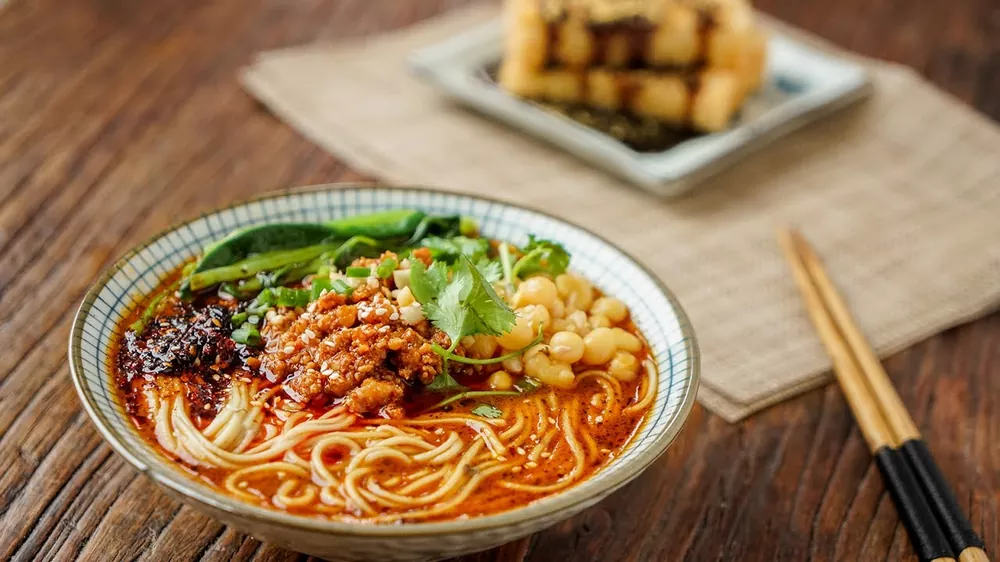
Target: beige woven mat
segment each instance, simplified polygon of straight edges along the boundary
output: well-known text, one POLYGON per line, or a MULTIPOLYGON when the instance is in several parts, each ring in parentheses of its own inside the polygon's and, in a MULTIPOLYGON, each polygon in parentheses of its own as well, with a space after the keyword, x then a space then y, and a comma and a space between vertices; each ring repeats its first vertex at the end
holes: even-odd
POLYGON ((829 363, 806 317, 791 278, 774 242, 775 227, 797 224, 818 249, 878 351, 885 356, 944 329, 980 316, 1000 303, 1000 131, 993 123, 942 93, 905 68, 871 62, 876 92, 870 101, 780 141, 700 187, 691 196, 671 202, 661 201, 587 166, 567 155, 452 104, 408 73, 405 58, 414 50, 496 16, 495 7, 480 7, 451 14, 393 35, 373 38, 360 46, 315 46, 265 53, 243 76, 248 89, 287 122, 358 169, 392 183, 427 185, 498 197, 546 209, 596 231, 645 261, 676 292, 692 319, 703 352, 701 402, 731 422, 829 380, 829 363))

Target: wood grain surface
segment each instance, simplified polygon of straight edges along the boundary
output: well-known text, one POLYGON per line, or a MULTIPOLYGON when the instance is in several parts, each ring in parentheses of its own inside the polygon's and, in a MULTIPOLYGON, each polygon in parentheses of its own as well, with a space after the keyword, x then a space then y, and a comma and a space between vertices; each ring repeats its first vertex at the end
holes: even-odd
MULTIPOLYGON (((0 471, 0 560, 294 560, 306 558, 245 537, 168 498, 106 447, 82 411, 69 379, 65 348, 72 314, 97 273, 132 245, 172 223, 236 199, 295 185, 361 178, 280 123, 238 88, 237 73, 258 51, 318 40, 336 40, 401 27, 464 2, 443 0, 144 0, 13 0, 0 10, 0 471)), ((653 560, 915 560, 909 543, 839 390, 831 386, 807 394, 732 426, 698 407, 672 449, 639 479, 594 508, 547 531, 500 548, 464 558, 466 562, 653 560)), ((1000 315, 996 314, 931 339, 887 360, 888 370, 991 553, 1000 552, 1000 315)), ((761 9, 859 52, 912 65, 937 84, 995 119, 1000 119, 1000 5, 994 0, 758 0, 761 9)))

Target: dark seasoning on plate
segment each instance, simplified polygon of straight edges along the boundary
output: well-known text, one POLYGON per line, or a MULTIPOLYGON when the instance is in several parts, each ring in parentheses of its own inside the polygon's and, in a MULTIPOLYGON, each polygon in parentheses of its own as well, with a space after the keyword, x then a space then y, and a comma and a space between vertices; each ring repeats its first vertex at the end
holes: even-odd
MULTIPOLYGON (((689 129, 680 129, 652 118, 632 115, 627 113, 603 110, 585 106, 528 100, 521 100, 550 112, 567 118, 598 131, 620 142, 629 148, 640 153, 654 153, 663 152, 691 139, 706 135, 689 129)), ((483 68, 481 78, 492 86, 500 88, 496 80, 500 62, 498 61, 483 68)))

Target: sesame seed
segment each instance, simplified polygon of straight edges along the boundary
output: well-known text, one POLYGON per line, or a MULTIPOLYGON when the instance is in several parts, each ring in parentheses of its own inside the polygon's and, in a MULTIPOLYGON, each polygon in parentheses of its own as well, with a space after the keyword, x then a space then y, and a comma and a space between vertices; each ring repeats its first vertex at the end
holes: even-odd
POLYGON ((516 466, 510 469, 514 473, 518 473, 523 469, 519 466, 516 466))
POLYGON ((552 424, 554 425, 556 424, 556 420, 554 418, 550 417, 548 417, 548 421, 552 424))
POLYGON ((308 344, 310 340, 309 334, 307 333, 303 333, 300 337, 303 343, 304 343, 308 344))
POLYGON ((242 481, 238 483, 238 487, 243 489, 248 488, 249 484, 245 481, 242 481))
POLYGON ((606 448, 603 448, 599 451, 602 452, 600 453, 605 455, 610 454, 611 451, 610 450, 606 448))
POLYGON ((245 383, 250 383, 251 381, 251 379, 247 377, 241 377, 241 381, 245 383))
POLYGON ((209 404, 205 404, 203 407, 204 410, 207 411, 211 409, 211 405, 209 404))
POLYGON ((308 328, 303 332, 311 338, 315 338, 316 337, 316 333, 311 329, 308 328))
POLYGON ((604 420, 604 419, 602 415, 598 415, 595 419, 595 422, 599 424, 603 422, 604 420))
POLYGON ((517 447, 516 452, 517 450, 518 455, 522 455, 522 456, 526 454, 526 451, 521 447, 517 447))
POLYGON ((525 463, 524 467, 528 469, 533 469, 537 467, 539 463, 532 461, 528 461, 530 462, 525 463))
POLYGON ((292 345, 288 345, 284 347, 283 352, 286 354, 291 354, 295 352, 295 347, 292 345))
POLYGON ((390 316, 390 320, 395 321, 399 319, 399 315, 397 312, 393 312, 390 316))
POLYGON ((497 460, 501 462, 505 462, 507 459, 507 458, 501 455, 499 456, 497 456, 496 459, 497 460))
POLYGON ((375 309, 375 313, 377 316, 381 316, 385 315, 388 311, 385 307, 379 307, 375 309))
POLYGON ((552 455, 548 452, 542 452, 540 455, 541 458, 548 458, 552 455))
POLYGON ((532 441, 538 441, 538 438, 536 434, 533 433, 529 436, 532 441))
POLYGON ((442 428, 438 428, 434 430, 434 432, 435 434, 440 435, 444 434, 445 432, 442 428))
POLYGON ((283 471, 279 471, 278 470, 277 475, 279 479, 283 479, 286 477, 286 473, 283 471))

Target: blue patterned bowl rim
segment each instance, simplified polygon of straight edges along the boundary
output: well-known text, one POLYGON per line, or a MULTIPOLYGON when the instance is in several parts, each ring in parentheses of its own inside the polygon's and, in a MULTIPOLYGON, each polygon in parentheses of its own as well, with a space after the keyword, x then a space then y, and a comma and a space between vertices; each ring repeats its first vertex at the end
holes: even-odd
POLYGON ((354 183, 318 185, 275 192, 207 212, 162 231, 124 254, 93 283, 75 315, 69 339, 70 376, 89 417, 112 448, 136 468, 169 489, 227 513, 262 522, 335 535, 379 537, 405 537, 456 534, 500 528, 573 512, 573 508, 624 486, 660 457, 680 431, 694 404, 699 380, 700 358, 692 326, 676 298, 648 267, 599 235, 548 212, 488 197, 420 187, 393 187, 354 183), (346 523, 294 515, 241 502, 187 475, 156 451, 134 430, 110 385, 107 343, 120 319, 135 303, 137 298, 153 289, 161 276, 200 251, 205 242, 216 239, 236 226, 277 220, 319 220, 382 209, 414 206, 432 212, 460 213, 478 218, 485 235, 522 243, 528 231, 558 239, 573 253, 574 270, 581 260, 610 259, 636 277, 635 283, 623 288, 621 280, 611 279, 608 266, 589 261, 583 270, 601 289, 624 300, 633 312, 634 319, 649 340, 659 368, 658 396, 638 435, 633 438, 622 455, 602 471, 564 491, 507 512, 467 519, 385 525, 346 523), (165 254, 161 245, 172 237, 185 244, 165 254), (268 212, 299 201, 298 210, 268 212), (322 205, 321 196, 331 206, 323 210, 302 204, 322 205), (227 225, 222 217, 241 220, 227 225), (648 300, 653 308, 640 310, 648 300), (349 200, 353 208, 343 212, 349 200), (106 295, 116 297, 110 305, 106 295), (125 288, 120 277, 130 281, 125 288), (595 279, 594 270, 604 272, 595 279), (341 213, 331 211, 338 204, 341 213))

